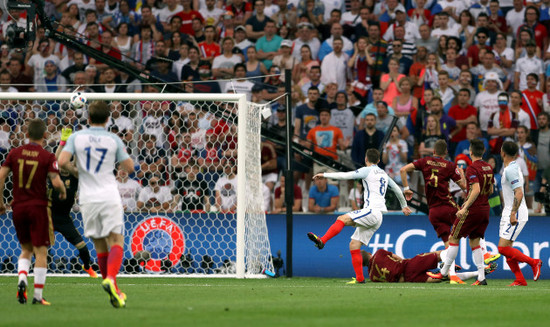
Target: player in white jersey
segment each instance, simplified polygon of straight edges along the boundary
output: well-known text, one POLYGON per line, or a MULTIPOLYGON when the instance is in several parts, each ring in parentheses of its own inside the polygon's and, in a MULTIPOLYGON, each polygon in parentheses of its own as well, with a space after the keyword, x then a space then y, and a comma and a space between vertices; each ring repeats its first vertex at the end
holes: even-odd
POLYGON ((362 179, 364 191, 364 208, 360 210, 352 211, 338 217, 336 221, 327 231, 324 236, 319 237, 313 233, 308 233, 308 237, 312 240, 319 249, 322 249, 328 240, 340 233, 344 226, 352 226, 357 228, 351 238, 350 245, 350 251, 352 259, 352 263, 356 276, 349 284, 364 283, 365 279, 363 273, 363 259, 360 251, 361 245, 368 246, 370 239, 382 224, 382 214, 387 212, 385 201, 385 195, 389 185, 397 196, 401 205, 404 214, 409 215, 412 211, 407 205, 404 195, 399 187, 386 173, 386 172, 377 166, 381 155, 377 149, 367 149, 366 156, 365 162, 366 166, 355 171, 336 173, 321 173, 314 176, 313 179, 322 178, 328 178, 340 180, 358 179, 362 179))
POLYGON ((71 157, 75 155, 79 178, 79 202, 82 214, 85 235, 93 240, 98 257, 98 263, 103 279, 102 286, 109 295, 111 304, 117 308, 125 306, 126 295, 119 290, 116 283, 116 277, 120 269, 124 255, 123 248, 124 243, 123 232, 124 227, 122 203, 114 173, 117 163, 130 174, 134 171, 134 163, 127 153, 123 143, 119 137, 105 130, 105 126, 110 116, 109 106, 104 101, 94 101, 88 108, 90 128, 75 133, 70 136, 59 158, 59 165, 64 168, 69 168, 71 157))
POLYGON ((529 264, 532 268, 534 276, 534 281, 538 280, 540 276, 542 260, 532 258, 524 254, 519 250, 513 247, 513 243, 527 223, 528 219, 528 210, 525 199, 523 186, 524 182, 523 175, 519 166, 515 160, 518 155, 518 145, 512 141, 507 141, 502 144, 501 153, 504 168, 501 181, 502 187, 504 206, 500 223, 498 251, 505 257, 510 268, 515 275, 516 279, 510 286, 527 286, 527 283, 519 267, 519 262, 524 262, 529 264))

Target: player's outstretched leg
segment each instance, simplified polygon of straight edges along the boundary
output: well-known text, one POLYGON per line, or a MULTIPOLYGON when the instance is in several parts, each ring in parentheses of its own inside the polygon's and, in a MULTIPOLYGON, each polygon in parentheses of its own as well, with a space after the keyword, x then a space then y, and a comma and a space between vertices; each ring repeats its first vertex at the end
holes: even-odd
POLYGON ((484 238, 480 238, 480 245, 482 250, 484 261, 485 264, 488 265, 492 262, 496 261, 497 260, 501 257, 501 254, 499 253, 494 254, 488 251, 484 238))
POLYGON ((320 237, 319 237, 315 234, 311 232, 310 231, 307 235, 309 239, 313 242, 314 242, 315 246, 320 250, 323 248, 325 244, 324 243, 321 239, 320 237))
POLYGON ((355 226, 355 223, 348 214, 344 214, 346 215, 339 216, 335 222, 331 226, 321 238, 313 233, 308 233, 308 238, 315 243, 315 246, 321 250, 327 242, 334 237, 340 233, 345 226, 355 226))

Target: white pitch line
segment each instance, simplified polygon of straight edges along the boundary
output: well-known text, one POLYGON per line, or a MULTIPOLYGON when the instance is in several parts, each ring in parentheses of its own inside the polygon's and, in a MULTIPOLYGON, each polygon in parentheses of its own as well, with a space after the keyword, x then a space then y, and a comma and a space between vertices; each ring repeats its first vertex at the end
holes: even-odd
MULTIPOLYGON (((441 288, 441 287, 418 286, 408 285, 387 284, 373 285, 368 285, 355 286, 337 285, 339 286, 331 285, 322 286, 318 285, 262 285, 263 288, 289 289, 304 288, 343 288, 352 290, 364 288, 369 290, 376 289, 412 289, 438 291, 442 291, 446 292, 451 290, 468 291, 476 290, 505 291, 513 292, 517 290, 524 291, 550 291, 550 288, 532 288, 524 287, 520 288, 516 287, 491 287, 490 285, 487 287, 481 287, 457 286, 441 288)), ((185 288, 190 287, 201 287, 210 288, 217 287, 221 288, 242 287, 249 287, 257 285, 243 284, 224 285, 204 284, 182 284, 160 283, 136 284, 132 283, 128 284, 124 283, 124 287, 130 286, 134 286, 138 287, 142 286, 179 287, 185 288)), ((72 283, 51 283, 50 287, 59 285, 60 286, 73 286, 78 284, 72 283)), ((81 286, 96 287, 99 285, 94 283, 94 284, 85 283, 77 285, 81 286)), ((0 286, 13 286, 13 283, 0 283, 0 286)))

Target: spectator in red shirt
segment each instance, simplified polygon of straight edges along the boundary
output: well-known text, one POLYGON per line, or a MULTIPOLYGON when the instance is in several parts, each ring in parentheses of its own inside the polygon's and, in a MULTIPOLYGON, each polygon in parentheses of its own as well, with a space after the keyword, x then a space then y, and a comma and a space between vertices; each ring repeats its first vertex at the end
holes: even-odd
MULTIPOLYGON (((113 36, 111 30, 105 30, 101 36, 101 45, 96 49, 103 52, 109 56, 118 60, 121 60, 122 56, 120 50, 116 47, 113 46, 113 36)), ((101 63, 103 62, 98 61, 93 58, 89 58, 89 64, 94 65, 100 70, 104 69, 108 67, 108 65, 101 63)))
POLYGON ((420 76, 424 70, 426 66, 426 61, 428 52, 427 48, 423 46, 419 46, 417 50, 416 61, 412 65, 409 71, 409 77, 413 85, 413 95, 420 100, 423 96, 423 83, 419 83, 420 79, 420 76))
POLYGON ((200 52, 201 59, 208 61, 212 63, 213 59, 221 54, 221 49, 219 43, 215 42, 216 30, 214 26, 210 25, 205 27, 204 34, 205 32, 205 41, 201 42, 198 44, 200 52))
POLYGON ((537 120, 537 116, 542 110, 543 105, 542 100, 544 93, 537 89, 537 86, 539 81, 539 77, 536 73, 531 73, 527 75, 527 84, 528 88, 522 91, 523 96, 523 100, 522 109, 529 114, 531 123, 531 130, 538 130, 537 120))
POLYGON ((194 35, 194 31, 192 28, 192 22, 194 18, 200 18, 202 22, 204 19, 201 14, 197 11, 191 8, 191 0, 183 0, 181 1, 183 8, 183 10, 173 16, 179 16, 182 20, 182 24, 180 28, 180 32, 185 34, 194 35))
MULTIPOLYGON (((466 139, 466 126, 472 122, 477 123, 477 109, 473 106, 469 104, 471 90, 463 88, 459 90, 457 98, 459 103, 450 108, 448 115, 456 121, 457 128, 450 133, 451 141, 450 145, 456 144, 461 141, 466 139)), ((450 153, 454 153, 454 149, 451 150, 450 153)))

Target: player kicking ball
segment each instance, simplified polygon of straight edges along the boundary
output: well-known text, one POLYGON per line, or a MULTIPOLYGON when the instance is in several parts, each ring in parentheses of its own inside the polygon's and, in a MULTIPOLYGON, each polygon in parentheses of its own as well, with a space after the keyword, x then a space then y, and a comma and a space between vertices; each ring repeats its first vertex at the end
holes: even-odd
POLYGON ((517 157, 519 149, 516 143, 509 141, 505 141, 502 146, 501 153, 504 168, 501 181, 503 194, 504 206, 500 223, 498 251, 505 256, 508 264, 515 276, 515 281, 508 286, 527 286, 527 283, 519 267, 519 262, 524 262, 530 265, 533 271, 533 280, 537 281, 540 277, 542 262, 540 259, 535 259, 523 254, 520 250, 513 248, 513 244, 525 226, 528 220, 528 210, 525 199, 523 188, 524 182, 523 175, 519 166, 515 160, 517 157))
POLYGON ((360 249, 362 245, 368 246, 370 240, 373 235, 381 225, 383 219, 382 214, 387 212, 385 197, 388 186, 391 188, 398 198, 404 214, 408 216, 411 212, 399 187, 386 173, 386 172, 377 166, 380 158, 380 154, 378 150, 369 148, 366 152, 365 166, 355 171, 336 173, 321 173, 314 176, 313 179, 323 178, 327 178, 339 180, 362 179, 363 188, 369 191, 364 193, 364 209, 353 211, 338 217, 334 223, 321 238, 313 233, 307 233, 310 240, 313 241, 318 249, 322 249, 329 240, 340 233, 344 226, 351 226, 356 228, 349 245, 353 266, 356 276, 349 284, 364 283, 365 281, 363 270, 363 257, 360 249))
POLYGON ((70 170, 72 156, 76 156, 76 166, 78 170, 80 195, 79 200, 84 227, 85 235, 93 240, 98 257, 98 263, 103 280, 102 287, 108 293, 110 302, 115 308, 126 307, 126 295, 119 290, 116 283, 116 278, 121 266, 124 254, 123 247, 124 243, 123 232, 124 228, 122 200, 118 188, 114 172, 117 164, 129 173, 134 173, 134 163, 127 153, 121 139, 116 135, 107 131, 105 126, 110 116, 109 106, 104 101, 95 101, 88 107, 90 128, 76 132, 69 137, 66 144, 59 157, 59 164, 62 168, 70 170))
MULTIPOLYGON (((70 243, 78 250, 80 258, 83 264, 83 270, 93 278, 98 278, 98 276, 91 266, 91 259, 88 247, 75 227, 71 218, 70 214, 78 188, 78 171, 75 166, 71 164, 69 171, 60 167, 60 177, 66 189, 67 195, 65 200, 60 200, 56 191, 49 185, 52 217, 54 231, 61 233, 66 240, 70 243)), ((58 159, 68 139, 72 133, 72 129, 63 127, 61 135, 61 140, 55 154, 58 159)))

